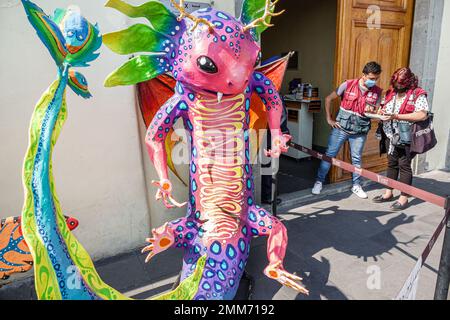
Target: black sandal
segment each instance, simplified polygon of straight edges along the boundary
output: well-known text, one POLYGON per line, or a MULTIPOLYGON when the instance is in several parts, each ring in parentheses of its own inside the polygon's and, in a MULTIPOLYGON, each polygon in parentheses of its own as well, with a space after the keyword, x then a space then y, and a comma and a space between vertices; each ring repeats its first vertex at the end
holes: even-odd
POLYGON ((394 196, 389 197, 391 198, 385 199, 383 195, 381 195, 376 197, 371 200, 375 203, 383 203, 392 202, 394 197, 394 196))
POLYGON ((394 203, 391 207, 391 211, 398 212, 398 211, 402 211, 408 208, 409 206, 409 202, 408 202, 404 205, 403 205, 399 202, 398 201, 394 203))

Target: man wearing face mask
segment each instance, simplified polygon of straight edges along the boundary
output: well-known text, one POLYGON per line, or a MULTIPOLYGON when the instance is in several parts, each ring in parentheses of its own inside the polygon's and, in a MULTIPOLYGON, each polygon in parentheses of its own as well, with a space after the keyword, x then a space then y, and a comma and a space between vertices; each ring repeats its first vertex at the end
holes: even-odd
MULTIPOLYGON (((387 92, 382 107, 382 112, 384 115, 381 135, 382 137, 382 151, 388 152, 388 167, 387 176, 392 179, 411 185, 413 181, 412 161, 413 157, 410 152, 411 136, 411 127, 414 122, 423 121, 428 118, 429 108, 426 91, 419 87, 419 81, 417 76, 412 72, 410 68, 405 67, 398 70, 394 73, 391 79, 391 87, 387 92)), ((401 211, 407 208, 408 204, 408 194, 402 193, 398 201, 395 201, 391 206, 391 211, 401 211)), ((376 203, 394 202, 394 195, 392 189, 387 189, 383 195, 377 196, 372 200, 376 203)))
MULTIPOLYGON (((381 66, 376 62, 370 62, 364 67, 362 77, 344 82, 336 91, 331 93, 326 99, 325 109, 326 111, 328 124, 332 127, 332 132, 330 137, 326 155, 330 157, 335 158, 346 141, 349 141, 351 152, 352 162, 354 166, 361 168, 363 151, 367 139, 367 135, 371 128, 371 120, 365 116, 365 113, 375 113, 381 102, 382 89, 376 86, 382 71, 381 66), (332 119, 331 110, 331 105, 333 101, 340 97, 341 99, 340 109, 336 121, 332 119)), ((318 195, 322 192, 323 185, 331 167, 328 162, 322 161, 312 193, 318 195)), ((360 185, 361 179, 360 175, 355 173, 353 176, 353 185, 352 192, 362 199, 369 198, 360 185)))

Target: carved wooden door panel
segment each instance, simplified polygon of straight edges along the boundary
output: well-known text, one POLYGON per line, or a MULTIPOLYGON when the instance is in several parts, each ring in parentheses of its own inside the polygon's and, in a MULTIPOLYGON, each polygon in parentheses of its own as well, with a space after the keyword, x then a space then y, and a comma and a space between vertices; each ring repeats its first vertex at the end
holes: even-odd
MULTIPOLYGON (((388 87, 391 75, 398 68, 409 65, 410 48, 414 5, 414 0, 338 0, 338 15, 336 57, 335 68, 335 83, 336 87, 346 80, 360 77, 365 64, 370 61, 377 61, 382 65, 383 71, 379 84, 385 91, 388 87)), ((363 157, 363 167, 374 172, 386 171, 387 163, 386 157, 379 157, 379 143, 374 136, 378 125, 374 120, 372 130, 369 134, 363 157)), ((351 175, 334 166, 331 172, 331 182, 337 182, 349 179, 351 175)), ((347 143, 338 157, 347 162, 351 162, 349 145, 347 143)), ((336 115, 340 105, 336 103, 334 110, 336 115)))

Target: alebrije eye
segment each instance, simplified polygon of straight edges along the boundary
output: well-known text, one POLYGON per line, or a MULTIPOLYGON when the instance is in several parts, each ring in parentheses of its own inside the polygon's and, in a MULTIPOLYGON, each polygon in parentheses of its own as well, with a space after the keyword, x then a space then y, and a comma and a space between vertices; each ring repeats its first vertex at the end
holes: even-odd
POLYGON ((205 56, 200 56, 197 60, 197 64, 201 70, 211 74, 219 72, 218 71, 218 69, 215 63, 209 57, 205 56))

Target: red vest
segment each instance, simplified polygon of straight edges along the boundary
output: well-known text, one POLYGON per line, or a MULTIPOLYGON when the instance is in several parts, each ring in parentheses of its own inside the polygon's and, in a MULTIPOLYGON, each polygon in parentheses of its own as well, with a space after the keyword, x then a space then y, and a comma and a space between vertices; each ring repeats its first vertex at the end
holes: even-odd
MULTIPOLYGON (((414 113, 416 106, 416 102, 419 97, 423 95, 427 96, 427 92, 421 88, 417 88, 413 90, 410 90, 407 92, 405 100, 400 110, 399 114, 407 114, 414 113)), ((383 108, 391 101, 393 100, 396 94, 395 90, 389 89, 386 94, 385 101, 383 104, 383 108)))
POLYGON ((341 103, 341 107, 346 110, 355 112, 361 114, 365 114, 366 105, 375 106, 380 97, 382 93, 382 89, 377 86, 371 88, 362 95, 361 91, 359 87, 359 83, 360 79, 356 79, 352 80, 347 80, 347 88, 343 96, 341 103))

